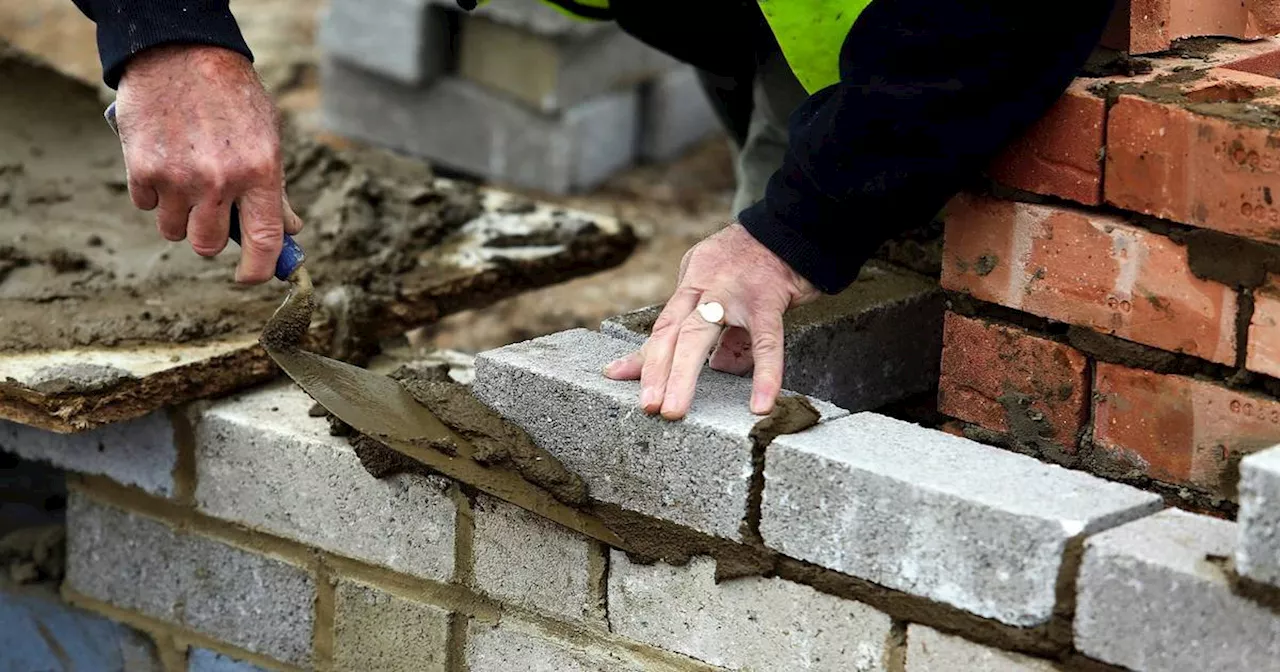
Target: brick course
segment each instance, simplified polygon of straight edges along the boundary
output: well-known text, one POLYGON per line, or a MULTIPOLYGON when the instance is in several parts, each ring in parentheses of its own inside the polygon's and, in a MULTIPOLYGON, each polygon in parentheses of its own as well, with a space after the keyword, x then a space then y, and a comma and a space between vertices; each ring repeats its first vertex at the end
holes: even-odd
POLYGON ((1106 104, 1104 99, 1088 90, 1091 84, 1090 80, 1076 80, 1050 110, 1023 135, 1004 149, 989 168, 990 176, 1003 184, 1035 193, 1056 196, 1089 205, 1099 205, 1102 200, 1103 152, 1106 117, 1106 104))

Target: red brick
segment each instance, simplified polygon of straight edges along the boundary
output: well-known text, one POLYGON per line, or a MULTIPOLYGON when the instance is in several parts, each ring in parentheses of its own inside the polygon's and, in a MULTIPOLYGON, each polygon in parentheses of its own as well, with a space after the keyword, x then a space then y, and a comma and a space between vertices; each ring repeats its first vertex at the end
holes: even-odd
MULTIPOLYGON (((1164 102, 1123 94, 1109 112, 1106 159, 1105 198, 1109 204, 1162 218, 1268 242, 1280 242, 1280 154, 1280 130, 1202 114, 1179 103, 1164 102)), ((1253 98, 1259 93, 1280 86, 1280 80, 1226 69, 1212 69, 1203 79, 1184 85, 1183 92, 1194 103, 1240 102, 1245 101, 1280 104, 1280 98, 1253 98)))
POLYGON ((1255 304, 1248 335, 1248 348, 1246 362, 1246 369, 1272 376, 1280 377, 1280 281, 1273 276, 1269 284, 1255 291, 1255 304))
POLYGON ((939 397, 940 412, 997 432, 1011 432, 1022 438, 1044 438, 1073 452, 1086 418, 1089 395, 1086 357, 1075 349, 1060 343, 1033 335, 1023 329, 1000 325, 949 313, 945 316, 939 397))
POLYGON ((990 177, 1009 186, 1040 194, 1057 196, 1085 204, 1096 205, 1102 202, 1102 155, 1106 114, 1105 101, 1087 90, 1093 83, 1089 80, 1076 80, 1054 106, 1023 136, 1009 145, 990 166, 990 177))
POLYGON ((1275 29, 1267 30, 1275 19, 1275 0, 1164 0, 1120 0, 1102 42, 1104 46, 1127 51, 1133 54, 1147 54, 1169 50, 1173 40, 1191 37, 1214 36, 1254 39, 1276 33, 1275 29))
POLYGON ((965 194, 954 199, 947 207, 941 283, 944 288, 1053 320, 1088 327, 1135 342, 1226 364, 1235 363, 1237 302, 1234 292, 1224 285, 1194 277, 1187 266, 1187 249, 1162 236, 1126 223, 1118 217, 1072 208, 1005 201, 965 194))
POLYGON ((1233 496, 1239 457, 1280 443, 1280 402, 1248 393, 1237 392, 1215 384, 1181 376, 1159 374, 1112 364, 1098 363, 1094 388, 1094 442, 1122 465, 1139 468, 1150 477, 1163 482, 1191 487, 1225 496, 1233 496))

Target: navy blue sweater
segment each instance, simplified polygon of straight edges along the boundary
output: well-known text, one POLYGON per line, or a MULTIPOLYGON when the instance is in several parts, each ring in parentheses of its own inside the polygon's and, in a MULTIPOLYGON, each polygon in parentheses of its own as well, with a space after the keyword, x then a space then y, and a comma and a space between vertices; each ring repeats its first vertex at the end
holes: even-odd
MULTIPOLYGON (((1043 115, 1066 88, 1097 43, 1115 0, 1081 0, 1049 6, 1025 0, 874 0, 855 22, 840 52, 840 82, 810 96, 789 119, 789 148, 763 199, 738 215, 741 222, 754 236, 822 291, 836 293, 849 285, 883 241, 929 222, 1001 149, 1043 115)), ((692 10, 685 0, 614 0, 611 4, 616 21, 626 32, 695 66, 719 75, 748 78, 762 49, 777 49, 754 0, 703 0, 692 10)), ((150 46, 178 42, 220 45, 252 57, 225 0, 73 0, 98 26, 98 41, 105 82, 114 88, 129 57, 150 46)))

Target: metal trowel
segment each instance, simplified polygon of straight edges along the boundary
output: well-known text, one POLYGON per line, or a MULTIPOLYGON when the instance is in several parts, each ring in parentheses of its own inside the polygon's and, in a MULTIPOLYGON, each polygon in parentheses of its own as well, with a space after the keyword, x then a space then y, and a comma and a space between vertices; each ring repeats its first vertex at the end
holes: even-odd
MULTIPOLYGON (((288 233, 276 264, 275 277, 292 285, 289 294, 264 327, 260 343, 279 367, 319 404, 350 427, 419 462, 437 472, 613 546, 625 550, 627 545, 598 518, 557 500, 549 492, 533 484, 506 465, 483 466, 474 460, 475 447, 449 428, 396 381, 384 375, 300 349, 299 344, 309 327, 314 304, 312 283, 304 265, 305 253, 288 233), (456 454, 450 455, 430 447, 434 441, 456 446, 456 454)), ((239 245, 241 238, 237 207, 231 206, 230 238, 239 245)), ((113 131, 117 131, 114 102, 104 113, 113 131)))

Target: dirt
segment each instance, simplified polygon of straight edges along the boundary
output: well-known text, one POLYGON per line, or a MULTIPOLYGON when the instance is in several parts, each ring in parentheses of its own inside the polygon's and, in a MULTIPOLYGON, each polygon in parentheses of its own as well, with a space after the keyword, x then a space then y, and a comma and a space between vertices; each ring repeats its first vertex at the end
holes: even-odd
POLYGON ((44 581, 60 581, 64 573, 66 552, 65 537, 65 527, 62 523, 42 526, 20 528, 0 537, 0 567, 6 567, 9 579, 18 584, 34 583, 44 581))

